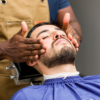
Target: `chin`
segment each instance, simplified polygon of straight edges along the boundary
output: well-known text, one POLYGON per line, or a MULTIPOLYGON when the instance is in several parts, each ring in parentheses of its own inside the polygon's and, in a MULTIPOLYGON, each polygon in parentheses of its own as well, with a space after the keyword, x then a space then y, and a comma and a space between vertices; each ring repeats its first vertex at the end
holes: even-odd
POLYGON ((54 47, 55 51, 61 51, 62 48, 73 48, 71 46, 66 44, 67 43, 64 43, 60 44, 54 47))

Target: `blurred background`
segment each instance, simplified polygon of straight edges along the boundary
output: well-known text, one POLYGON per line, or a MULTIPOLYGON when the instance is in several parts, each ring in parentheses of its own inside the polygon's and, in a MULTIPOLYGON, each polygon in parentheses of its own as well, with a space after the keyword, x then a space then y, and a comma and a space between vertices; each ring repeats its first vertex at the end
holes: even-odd
POLYGON ((69 0, 70 3, 79 22, 81 26, 83 35, 83 39, 80 47, 79 50, 76 61, 76 65, 77 69, 81 74, 82 76, 91 75, 100 74, 100 0, 69 0))

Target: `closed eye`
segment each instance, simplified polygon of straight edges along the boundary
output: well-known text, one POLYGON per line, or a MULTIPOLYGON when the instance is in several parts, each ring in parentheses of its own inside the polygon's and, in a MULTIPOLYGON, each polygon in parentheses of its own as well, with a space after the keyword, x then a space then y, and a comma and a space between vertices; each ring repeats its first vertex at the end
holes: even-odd
POLYGON ((66 37, 68 36, 63 34, 62 37, 66 37))
POLYGON ((46 36, 41 39, 45 39, 49 36, 46 36))

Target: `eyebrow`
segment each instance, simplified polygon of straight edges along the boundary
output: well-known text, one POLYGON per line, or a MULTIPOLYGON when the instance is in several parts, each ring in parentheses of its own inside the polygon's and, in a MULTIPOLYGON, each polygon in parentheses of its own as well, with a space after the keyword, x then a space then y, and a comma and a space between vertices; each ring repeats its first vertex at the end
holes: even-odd
MULTIPOLYGON (((45 32, 46 32, 50 31, 46 29, 47 30, 44 30, 38 33, 37 37, 41 34, 45 32)), ((54 29, 64 31, 58 27, 57 27, 54 29)))
POLYGON ((50 30, 44 30, 40 32, 39 32, 37 36, 37 37, 41 34, 50 30))
POLYGON ((63 31, 61 28, 57 27, 54 29, 63 31))

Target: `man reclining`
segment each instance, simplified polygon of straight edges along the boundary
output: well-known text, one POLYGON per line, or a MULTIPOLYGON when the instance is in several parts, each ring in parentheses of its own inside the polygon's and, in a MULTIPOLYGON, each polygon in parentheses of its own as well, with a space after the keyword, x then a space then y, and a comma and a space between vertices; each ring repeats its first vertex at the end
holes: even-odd
POLYGON ((43 75, 45 81, 43 85, 31 86, 24 88, 20 90, 16 93, 14 95, 11 99, 12 100, 99 100, 100 98, 100 75, 90 76, 82 78, 79 76, 79 72, 76 69, 75 63, 75 59, 77 54, 76 50, 74 46, 71 42, 67 37, 65 32, 61 29, 56 26, 49 23, 40 23, 32 28, 29 33, 27 37, 30 38, 35 38, 42 39, 44 43, 45 45, 46 43, 46 51, 43 55, 39 56, 36 56, 40 59, 36 60, 36 62, 32 61, 28 61, 27 63, 28 65, 33 67, 34 68, 40 73, 43 75))

